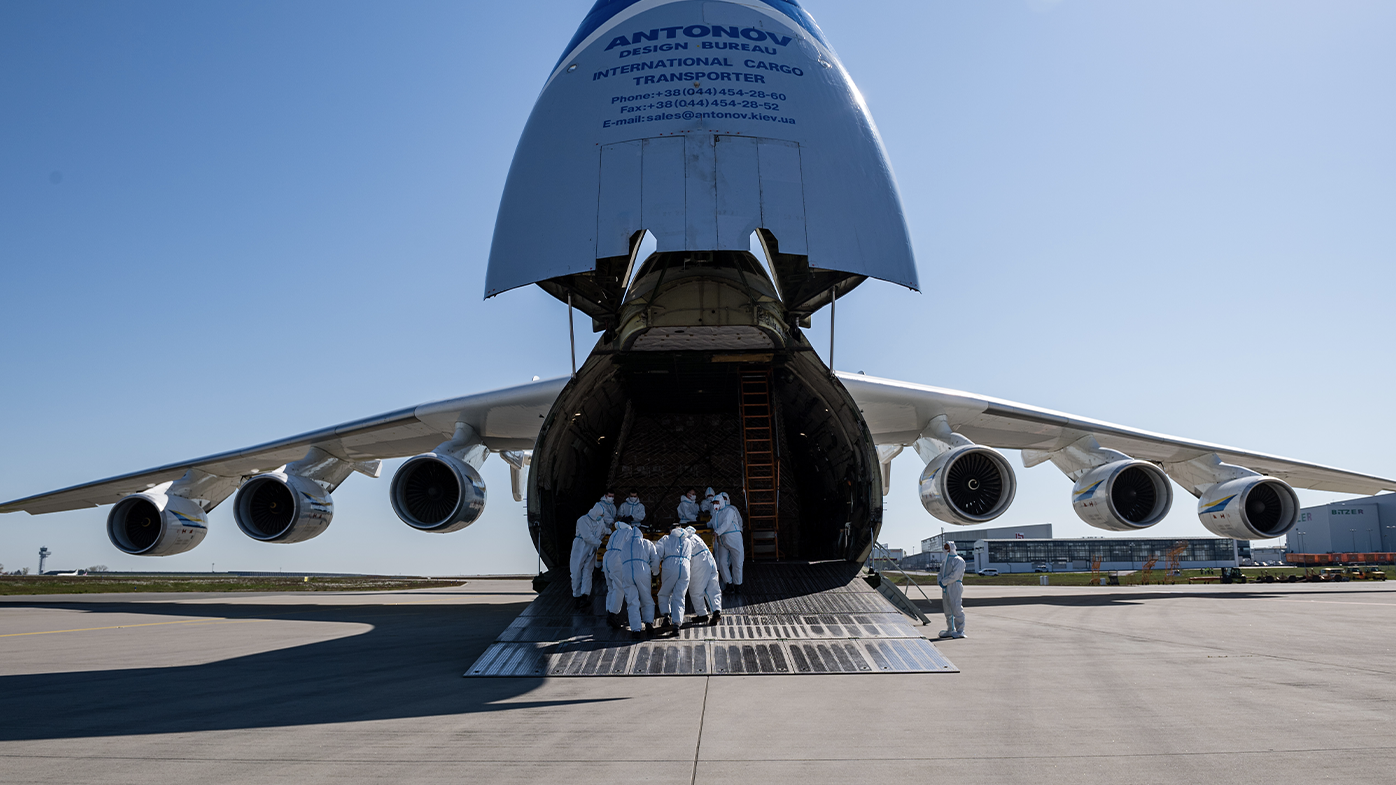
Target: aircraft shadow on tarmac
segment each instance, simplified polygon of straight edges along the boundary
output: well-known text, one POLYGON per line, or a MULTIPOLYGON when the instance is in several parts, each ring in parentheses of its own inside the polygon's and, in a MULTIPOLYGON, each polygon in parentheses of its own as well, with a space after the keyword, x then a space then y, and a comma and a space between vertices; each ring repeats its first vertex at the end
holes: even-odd
POLYGON ((287 605, 18 601, 3 606, 217 619, 267 619, 370 624, 369 632, 199 665, 159 667, 160 649, 154 644, 144 652, 152 667, 44 674, 0 676, 0 693, 9 705, 34 707, 39 710, 0 717, 0 741, 78 738, 275 727, 486 712, 603 701, 590 700, 499 703, 536 690, 541 678, 462 679, 463 672, 527 604, 380 606, 287 605))

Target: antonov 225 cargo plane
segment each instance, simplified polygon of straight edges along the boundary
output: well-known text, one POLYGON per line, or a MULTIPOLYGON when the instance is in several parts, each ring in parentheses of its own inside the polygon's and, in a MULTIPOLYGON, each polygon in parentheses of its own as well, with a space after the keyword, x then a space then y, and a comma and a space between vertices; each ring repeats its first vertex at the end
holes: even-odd
POLYGON ((742 489, 750 559, 863 560, 878 534, 891 458, 910 445, 925 462, 919 494, 928 513, 953 525, 982 524, 1003 514, 1015 497, 1015 473, 998 449, 1021 449, 1026 467, 1050 461, 1072 480, 1071 505, 1087 524, 1110 531, 1140 531, 1162 520, 1174 499, 1170 478, 1198 499, 1198 517, 1215 534, 1244 539, 1282 536, 1297 523, 1297 487, 1364 494, 1396 489, 1393 480, 1109 424, 978 395, 830 371, 801 332, 815 312, 871 277, 918 290, 912 250, 891 168, 863 99, 810 15, 791 0, 599 0, 546 80, 518 145, 500 204, 486 280, 486 298, 532 283, 589 315, 601 338, 574 376, 416 406, 241 450, 185 461, 6 503, 0 512, 43 513, 109 504, 108 537, 123 553, 161 557, 194 549, 207 533, 208 512, 231 496, 238 528, 260 542, 295 543, 318 536, 332 521, 332 492, 353 472, 377 477, 381 459, 409 456, 387 488, 397 516, 421 532, 452 533, 478 520, 487 500, 478 467, 494 451, 511 464, 515 499, 527 498, 528 529, 546 566, 566 570, 574 522, 608 486, 639 489, 648 500, 674 500, 690 483, 742 489), (654 254, 637 256, 646 232, 656 241, 654 254), (754 232, 767 262, 749 253, 754 232))

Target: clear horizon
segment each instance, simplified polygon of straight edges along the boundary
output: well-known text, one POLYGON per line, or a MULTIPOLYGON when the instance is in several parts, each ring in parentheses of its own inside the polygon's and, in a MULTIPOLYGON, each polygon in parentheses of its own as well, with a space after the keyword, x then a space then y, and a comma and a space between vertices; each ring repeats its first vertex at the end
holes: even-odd
MULTIPOLYGON (((412 405, 569 373, 566 307, 533 286, 482 300, 493 220, 514 146, 543 80, 592 3, 582 0, 470 6, 445 2, 100 3, 60 0, 0 4, 0 501, 283 437, 412 405)), ((805 0, 869 104, 900 186, 924 292, 870 280, 838 303, 837 369, 969 391, 1136 427, 1392 477, 1389 345, 1396 216, 1396 5, 1376 2, 1180 2, 805 0)), ((209 537, 194 552, 158 560, 124 556, 106 540, 105 508, 0 519, 0 565, 36 569, 40 545, 51 549, 47 567, 200 572, 207 568, 430 575, 533 573, 538 566, 504 461, 492 456, 482 469, 491 497, 482 521, 451 536, 417 533, 394 518, 385 495, 395 460, 377 481, 354 475, 335 495, 336 519, 324 536, 288 547, 252 542, 237 530, 226 502, 212 513, 209 537)), ((995 526, 1051 522, 1058 536, 1122 536, 1089 528, 1071 512, 1070 481, 1049 465, 1028 469, 1008 450, 1020 483, 1016 503, 995 526)), ((916 553, 920 540, 950 527, 923 512, 915 490, 921 463, 908 449, 895 462, 881 541, 916 553)), ((1191 496, 1176 487, 1173 512, 1143 536, 1205 536, 1191 496)), ((824 357, 829 344, 827 311, 806 334, 824 357)), ((1306 506, 1347 497, 1299 490, 1306 506)), ((579 354, 596 339, 577 319, 579 354)))

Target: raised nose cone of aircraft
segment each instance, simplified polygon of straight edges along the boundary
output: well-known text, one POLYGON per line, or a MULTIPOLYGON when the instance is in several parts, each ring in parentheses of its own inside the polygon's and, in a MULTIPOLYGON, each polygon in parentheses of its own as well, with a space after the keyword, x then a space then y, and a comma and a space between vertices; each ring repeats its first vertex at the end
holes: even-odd
POLYGON ((486 297, 534 282, 599 317, 618 308, 640 239, 647 230, 656 238, 658 252, 748 250, 752 233, 760 231, 787 309, 798 314, 818 307, 834 287, 845 290, 868 276, 918 289, 913 257, 895 181, 866 104, 812 18, 794 1, 764 0, 742 3, 707 0, 600 0, 587 15, 543 87, 517 147, 499 209, 487 273, 486 297))

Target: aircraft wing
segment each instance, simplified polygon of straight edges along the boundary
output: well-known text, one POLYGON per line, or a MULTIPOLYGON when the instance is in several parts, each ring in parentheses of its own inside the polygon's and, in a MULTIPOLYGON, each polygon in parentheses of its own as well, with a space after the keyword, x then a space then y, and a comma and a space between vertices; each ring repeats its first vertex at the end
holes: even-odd
POLYGON ((876 445, 912 445, 934 417, 945 415, 951 428, 972 441, 992 448, 1049 451, 1063 449, 1084 436, 1093 435, 1102 447, 1117 450, 1138 459, 1167 464, 1180 463, 1215 453, 1222 461, 1278 478, 1298 488, 1368 495, 1396 489, 1396 480, 1260 453, 1140 430, 1013 402, 962 392, 899 381, 841 372, 837 375, 862 410, 876 445))
POLYGON ((223 479, 228 493, 234 491, 244 477, 271 470, 304 457, 309 449, 316 446, 333 456, 358 465, 428 452, 453 434, 457 421, 471 425, 491 451, 531 450, 544 418, 568 379, 560 378, 407 408, 239 450, 230 451, 62 489, 0 504, 0 513, 23 511, 38 514, 113 504, 125 496, 180 478, 192 469, 223 479))

